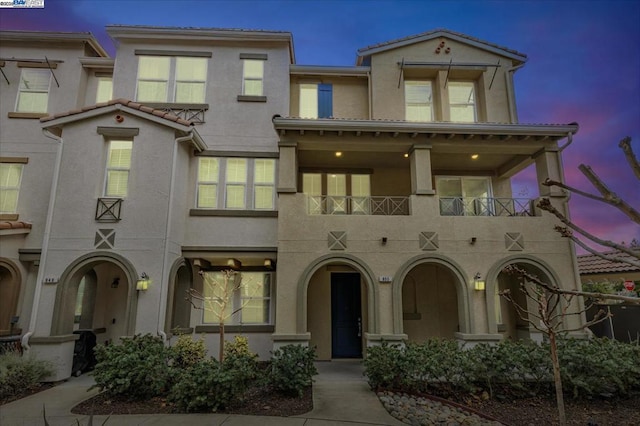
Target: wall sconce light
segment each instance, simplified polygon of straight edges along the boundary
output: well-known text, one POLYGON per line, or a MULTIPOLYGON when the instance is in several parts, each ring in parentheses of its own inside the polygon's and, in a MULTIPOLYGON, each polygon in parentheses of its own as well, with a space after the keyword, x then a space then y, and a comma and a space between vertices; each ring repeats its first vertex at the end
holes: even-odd
POLYGON ((273 269, 275 264, 274 260, 267 258, 265 259, 264 260, 264 267, 268 268, 269 269, 273 269))
POLYGON ((386 245, 388 240, 388 238, 386 237, 382 237, 381 242, 382 245, 386 245))
POLYGON ((476 243, 477 239, 477 237, 472 237, 469 242, 472 246, 473 245, 476 243))
POLYGON ((229 258, 227 261, 227 266, 235 270, 240 269, 241 265, 242 265, 240 261, 237 259, 233 258, 229 258))
POLYGON ((140 277, 141 278, 137 280, 136 285, 136 290, 147 291, 149 286, 150 280, 149 276, 144 272, 143 272, 140 277))
POLYGON ((480 291, 486 290, 485 289, 485 280, 483 279, 482 278, 480 273, 479 272, 475 275, 474 280, 474 289, 480 291))
POLYGON ((111 288, 117 289, 119 287, 119 283, 120 279, 121 278, 117 277, 115 278, 114 278, 111 284, 111 288))

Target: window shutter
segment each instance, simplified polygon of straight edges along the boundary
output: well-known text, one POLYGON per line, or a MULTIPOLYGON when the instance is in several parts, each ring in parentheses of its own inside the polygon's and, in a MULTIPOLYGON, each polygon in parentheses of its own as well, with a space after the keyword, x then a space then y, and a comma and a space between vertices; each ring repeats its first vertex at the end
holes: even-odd
POLYGON ((332 105, 332 84, 318 84, 318 118, 329 118, 333 116, 332 105))

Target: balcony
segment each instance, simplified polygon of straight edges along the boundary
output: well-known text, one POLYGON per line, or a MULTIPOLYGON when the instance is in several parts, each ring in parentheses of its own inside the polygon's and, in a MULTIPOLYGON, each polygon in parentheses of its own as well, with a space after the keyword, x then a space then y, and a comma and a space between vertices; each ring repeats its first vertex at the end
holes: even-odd
POLYGON ((409 198, 395 196, 391 197, 379 196, 362 197, 352 196, 306 196, 307 213, 310 215, 363 215, 396 216, 409 215, 410 209, 409 198))
POLYGON ((203 124, 205 121, 205 113, 209 108, 209 104, 192 104, 170 103, 150 103, 144 103, 144 105, 169 113, 185 120, 190 121, 195 124, 203 124))
POLYGON ((440 216, 498 216, 502 217, 515 216, 534 216, 533 204, 535 200, 527 199, 501 198, 476 198, 454 197, 439 197, 440 216))

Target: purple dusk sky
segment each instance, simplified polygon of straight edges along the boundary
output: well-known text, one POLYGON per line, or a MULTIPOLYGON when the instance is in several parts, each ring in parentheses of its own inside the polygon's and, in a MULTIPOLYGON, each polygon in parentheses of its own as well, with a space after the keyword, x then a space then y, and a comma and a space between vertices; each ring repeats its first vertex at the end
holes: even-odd
MULTIPOLYGON (((357 0, 211 1, 199 0, 45 0, 45 9, 0 9, 0 30, 91 31, 112 56, 116 49, 103 28, 109 24, 234 28, 290 31, 293 35, 297 63, 307 65, 354 65, 358 48, 439 28, 450 29, 525 53, 529 59, 526 65, 514 75, 520 123, 579 123, 581 129, 563 155, 567 184, 592 191, 590 184, 577 168, 580 163, 590 164, 611 189, 636 207, 640 208, 640 183, 634 177, 617 145, 624 136, 631 136, 636 154, 640 154, 640 0, 578 1, 455 1, 397 0, 393 1, 357 0)), ((640 239, 640 227, 613 208, 573 195, 570 206, 574 221, 599 236, 618 242, 640 239)), ((534 171, 530 167, 513 180, 514 196, 533 198, 539 194, 534 171)))

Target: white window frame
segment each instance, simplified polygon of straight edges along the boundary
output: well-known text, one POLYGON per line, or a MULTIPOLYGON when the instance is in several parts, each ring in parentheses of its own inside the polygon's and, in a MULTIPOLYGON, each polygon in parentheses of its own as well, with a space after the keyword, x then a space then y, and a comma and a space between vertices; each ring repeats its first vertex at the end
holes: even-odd
POLYGON ((276 211, 276 195, 277 191, 275 190, 277 171, 277 159, 261 157, 209 157, 201 156, 198 161, 198 175, 196 178, 197 184, 195 202, 195 208, 200 209, 217 210, 272 211, 276 211), (213 158, 218 160, 218 175, 216 183, 217 187, 216 199, 217 201, 216 206, 201 206, 199 202, 198 189, 203 185, 215 182, 213 181, 199 181, 199 172, 203 159, 211 159, 213 158), (273 161, 273 178, 272 182, 257 182, 255 171, 257 161, 273 161), (244 189, 244 207, 227 207, 228 203, 227 189, 230 185, 233 186, 242 185, 244 189), (244 160, 246 165, 244 180, 230 180, 227 173, 228 167, 228 163, 233 160, 244 160), (272 204, 271 208, 256 208, 256 188, 272 187, 272 204))
MULTIPOLYGON (((274 273, 270 271, 255 271, 248 272, 240 271, 233 276, 234 282, 228 285, 234 286, 238 283, 234 280, 246 278, 249 282, 251 277, 245 278, 253 274, 264 274, 263 282, 268 284, 269 289, 268 292, 269 296, 246 296, 242 295, 243 289, 242 285, 231 295, 230 306, 227 307, 231 314, 225 321, 225 325, 269 325, 273 323, 273 295, 274 273), (254 300, 267 301, 267 309, 266 322, 244 322, 242 317, 243 301, 247 300, 254 300)), ((203 308, 202 319, 202 323, 209 325, 219 325, 218 318, 212 318, 216 313, 209 313, 203 308)), ((208 271, 204 274, 215 274, 219 277, 214 279, 219 285, 224 283, 222 271, 208 271)), ((203 288, 203 297, 214 297, 216 295, 208 296, 208 288, 203 288)))
POLYGON ((426 122, 434 122, 434 86, 431 80, 405 80, 404 84, 405 108, 405 121, 426 122), (410 102, 408 93, 411 87, 417 87, 419 86, 425 86, 429 88, 430 94, 430 98, 423 101, 410 102), (409 118, 409 113, 410 107, 417 108, 428 108, 430 112, 426 120, 417 120, 409 118))
POLYGON ((95 103, 107 102, 113 99, 113 77, 101 76, 97 78, 96 96, 95 103))
POLYGON ((0 214, 16 214, 18 210, 18 205, 19 201, 21 184, 24 168, 24 164, 21 163, 4 162, 0 163, 0 167, 7 167, 10 169, 15 167, 19 170, 18 175, 18 180, 17 184, 12 186, 8 185, 8 182, 0 181, 0 214), (5 209, 3 208, 6 202, 6 192, 17 192, 15 199, 15 205, 10 209, 5 209))
POLYGON ((209 62, 208 58, 195 56, 174 56, 152 55, 138 55, 138 67, 136 79, 136 102, 165 103, 173 103, 200 104, 206 102, 207 86, 207 78, 209 62), (141 68, 140 61, 143 58, 163 58, 168 59, 168 67, 166 79, 145 79, 141 80, 140 75, 141 68), (202 60, 204 64, 204 80, 196 79, 178 79, 178 61, 183 59, 196 60, 202 60), (141 81, 156 82, 162 82, 166 84, 164 100, 139 100, 139 85, 141 81), (179 83, 202 83, 203 87, 201 102, 192 102, 176 101, 177 91, 179 83))
POLYGON ((224 165, 225 172, 224 177, 225 178, 224 185, 224 208, 228 210, 247 210, 247 191, 248 181, 249 163, 247 158, 227 158, 224 165), (230 199, 228 190, 234 187, 241 187, 243 192, 242 203, 241 207, 236 206, 232 207, 229 207, 229 203, 230 199), (244 162, 244 174, 232 177, 230 174, 229 162, 244 162))
POLYGON ((46 113, 48 110, 48 105, 51 83, 51 70, 44 68, 22 68, 20 78, 14 111, 22 113, 46 113), (25 109, 20 109, 20 99, 24 93, 46 93, 46 101, 43 110, 25 109), (46 89, 42 88, 32 89, 28 87, 25 78, 29 73, 39 74, 43 75, 48 73, 48 81, 46 89))
POLYGON ((261 59, 243 59, 243 81, 242 94, 246 96, 264 96, 264 66, 265 60, 261 59), (247 75, 247 64, 251 64, 249 63, 260 64, 260 69, 259 76, 255 75, 247 75), (260 82, 260 89, 259 93, 247 93, 247 82, 260 82))
POLYGON ((275 188, 276 166, 275 159, 257 158, 253 162, 253 170, 254 174, 253 185, 253 206, 255 210, 275 210, 275 194, 276 192, 275 188), (267 188, 271 189, 271 200, 270 207, 257 207, 257 201, 258 195, 257 193, 259 188, 267 188), (272 173, 270 177, 269 175, 270 180, 260 181, 258 175, 256 171, 258 162, 268 162, 272 164, 272 173))
POLYGON ((105 180, 103 192, 105 198, 126 198, 130 193, 130 184, 131 166, 133 162, 133 139, 114 139, 116 138, 108 140, 105 180), (110 165, 112 152, 113 152, 112 148, 114 143, 120 143, 122 142, 126 142, 130 144, 130 160, 128 166, 124 167, 115 167, 110 165), (109 171, 114 171, 127 172, 127 179, 126 192, 124 195, 120 194, 112 194, 108 193, 109 183, 109 171))
POLYGON ((196 197, 196 208, 203 208, 212 209, 217 207, 219 200, 218 193, 219 187, 220 165, 220 159, 215 157, 200 157, 198 164, 197 190, 196 197), (215 201, 212 206, 206 206, 200 204, 200 195, 202 188, 208 186, 214 186, 215 201), (215 174, 211 176, 211 179, 201 180, 201 172, 203 160, 214 161, 216 165, 216 170, 215 174))
POLYGON ((458 122, 462 123, 469 122, 477 122, 478 115, 477 108, 477 88, 475 82, 471 81, 457 80, 449 81, 447 89, 448 90, 449 108, 449 114, 451 122, 458 122), (452 102, 451 95, 451 88, 458 86, 471 86, 472 90, 470 99, 467 100, 467 102, 452 102), (471 107, 473 114, 473 121, 463 120, 454 120, 452 112, 454 107, 458 106, 471 107))

